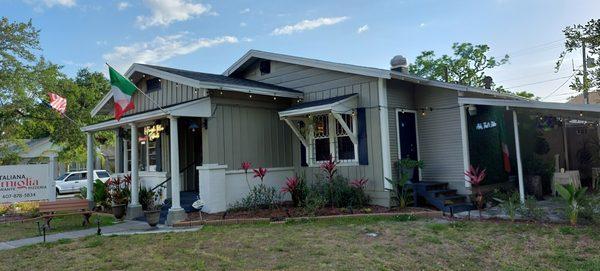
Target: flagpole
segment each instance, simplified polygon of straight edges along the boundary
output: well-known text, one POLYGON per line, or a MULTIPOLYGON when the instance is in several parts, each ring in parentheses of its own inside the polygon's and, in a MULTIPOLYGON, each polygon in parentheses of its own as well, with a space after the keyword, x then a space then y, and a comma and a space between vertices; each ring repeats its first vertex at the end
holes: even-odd
MULTIPOLYGON (((74 124, 79 128, 81 125, 68 116, 64 113, 59 112, 61 116, 62 116, 66 118, 74 124)), ((43 103, 47 106, 51 108, 52 110, 52 105, 51 107, 50 103, 49 103, 42 99, 38 96, 42 102, 43 103)))
MULTIPOLYGON (((132 82, 132 85, 143 95, 153 103, 164 113, 167 115, 171 113, 167 111, 160 106, 155 100, 150 97, 139 88, 132 82)), ((109 68, 113 68, 114 69, 112 66, 105 62, 105 63, 109 68)), ((129 79, 128 77, 127 79, 129 79)))

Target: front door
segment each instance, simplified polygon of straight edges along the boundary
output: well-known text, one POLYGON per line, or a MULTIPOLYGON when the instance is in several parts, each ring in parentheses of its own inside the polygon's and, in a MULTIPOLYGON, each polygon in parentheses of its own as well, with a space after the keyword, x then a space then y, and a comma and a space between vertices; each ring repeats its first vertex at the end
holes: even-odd
MULTIPOLYGON (((414 112, 399 111, 397 114, 399 139, 399 155, 401 159, 406 159, 419 160, 418 152, 417 133, 416 113, 414 112)), ((411 181, 415 182, 419 181, 419 176, 418 169, 415 168, 411 181)))
POLYGON ((202 164, 202 136, 201 132, 202 118, 181 118, 179 122, 179 132, 180 168, 182 176, 182 191, 198 191, 198 173, 196 167, 202 164))

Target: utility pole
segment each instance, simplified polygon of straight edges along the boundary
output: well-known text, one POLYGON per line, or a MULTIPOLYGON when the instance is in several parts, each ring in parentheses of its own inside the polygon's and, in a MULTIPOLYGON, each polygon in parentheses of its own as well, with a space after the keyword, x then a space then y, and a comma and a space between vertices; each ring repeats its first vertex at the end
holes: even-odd
POLYGON ((583 67, 583 92, 584 102, 585 104, 589 104, 589 96, 587 78, 587 66, 586 49, 585 42, 586 41, 582 40, 582 47, 583 67))

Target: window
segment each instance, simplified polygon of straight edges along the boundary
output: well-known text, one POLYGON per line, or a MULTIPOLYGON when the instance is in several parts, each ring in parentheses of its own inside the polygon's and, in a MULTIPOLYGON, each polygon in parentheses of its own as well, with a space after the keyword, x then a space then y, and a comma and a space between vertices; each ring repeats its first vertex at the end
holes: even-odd
POLYGON ((108 172, 104 171, 97 171, 96 173, 98 178, 109 178, 110 176, 108 172))
MULTIPOLYGON (((138 168, 142 171, 162 171, 161 158, 161 137, 163 134, 161 129, 156 135, 150 136, 146 134, 149 126, 144 128, 144 135, 139 137, 136 142, 138 145, 138 161, 139 163, 138 168)), ((129 165, 129 170, 131 165, 131 155, 129 155, 125 165, 129 165)), ((132 153, 131 152, 131 146, 128 140, 127 149, 128 154, 132 153)))
MULTIPOLYGON (((356 157, 355 152, 355 148, 354 144, 345 130, 340 123, 336 121, 337 150, 338 156, 339 161, 350 160, 355 160, 356 157)), ((348 126, 351 132, 354 132, 354 122, 352 114, 341 114, 342 118, 348 126)))
POLYGON ((259 69, 261 73, 261 75, 269 74, 271 71, 271 62, 267 60, 266 60, 259 62, 259 69))
POLYGON ((161 85, 160 78, 153 78, 147 80, 146 83, 147 90, 146 91, 147 93, 159 90, 161 89, 161 85))
MULTIPOLYGON (((353 162, 357 161, 357 147, 351 139, 349 135, 338 120, 332 114, 320 114, 312 117, 313 128, 310 143, 310 160, 312 163, 316 163, 328 160, 330 156, 341 162, 353 162)), ((355 134, 356 128, 356 120, 354 115, 350 114, 340 114, 342 118, 348 127, 351 133, 355 134)))

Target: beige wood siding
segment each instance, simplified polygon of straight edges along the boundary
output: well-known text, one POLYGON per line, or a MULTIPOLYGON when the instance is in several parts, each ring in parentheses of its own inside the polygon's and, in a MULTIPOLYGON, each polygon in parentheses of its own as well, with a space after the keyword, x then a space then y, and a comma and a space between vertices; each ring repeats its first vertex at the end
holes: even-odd
POLYGON ((229 169, 239 169, 242 162, 249 162, 255 167, 292 167, 292 134, 283 122, 279 120, 278 113, 281 107, 275 107, 271 104, 251 103, 247 101, 236 100, 214 99, 213 117, 207 119, 207 131, 208 148, 204 163, 228 165, 229 169))
MULTIPOLYGON (((249 79, 274 84, 299 90, 304 92, 305 101, 311 101, 318 100, 355 93, 359 94, 359 107, 366 107, 368 153, 369 165, 351 165, 339 167, 339 173, 351 180, 359 178, 369 178, 367 189, 375 204, 389 206, 389 193, 383 190, 383 168, 381 148, 380 123, 378 103, 378 79, 376 78, 356 75, 273 61, 271 61, 271 73, 262 75, 258 69, 258 64, 249 67, 242 77, 249 79)), ((293 164, 298 174, 305 176, 308 181, 316 181, 316 175, 322 173, 318 167, 300 167, 300 142, 294 135, 293 140, 293 164)))
POLYGON ((422 179, 428 181, 449 182, 451 187, 459 191, 464 193, 465 189, 463 169, 462 143, 460 125, 460 112, 458 106, 458 95, 456 91, 424 86, 417 86, 415 89, 415 102, 418 107, 446 108, 427 112, 425 116, 417 115, 419 139, 419 144, 420 158, 425 162, 425 167, 422 171, 422 179))
POLYGON ((414 84, 398 80, 387 80, 387 90, 388 110, 388 114, 390 146, 390 154, 392 166, 392 174, 393 178, 398 178, 398 171, 396 165, 399 159, 398 136, 397 132, 398 128, 396 109, 414 110, 418 109, 415 103, 414 84))
MULTIPOLYGON (((179 84, 169 80, 161 79, 161 89, 147 93, 148 97, 136 91, 132 97, 132 99, 135 105, 135 109, 127 112, 125 115, 129 115, 152 110, 158 109, 157 104, 164 107, 197 99, 204 96, 205 89, 194 88, 190 86, 179 84)), ((140 90, 146 92, 146 81, 149 77, 142 79, 136 84, 140 90)))

